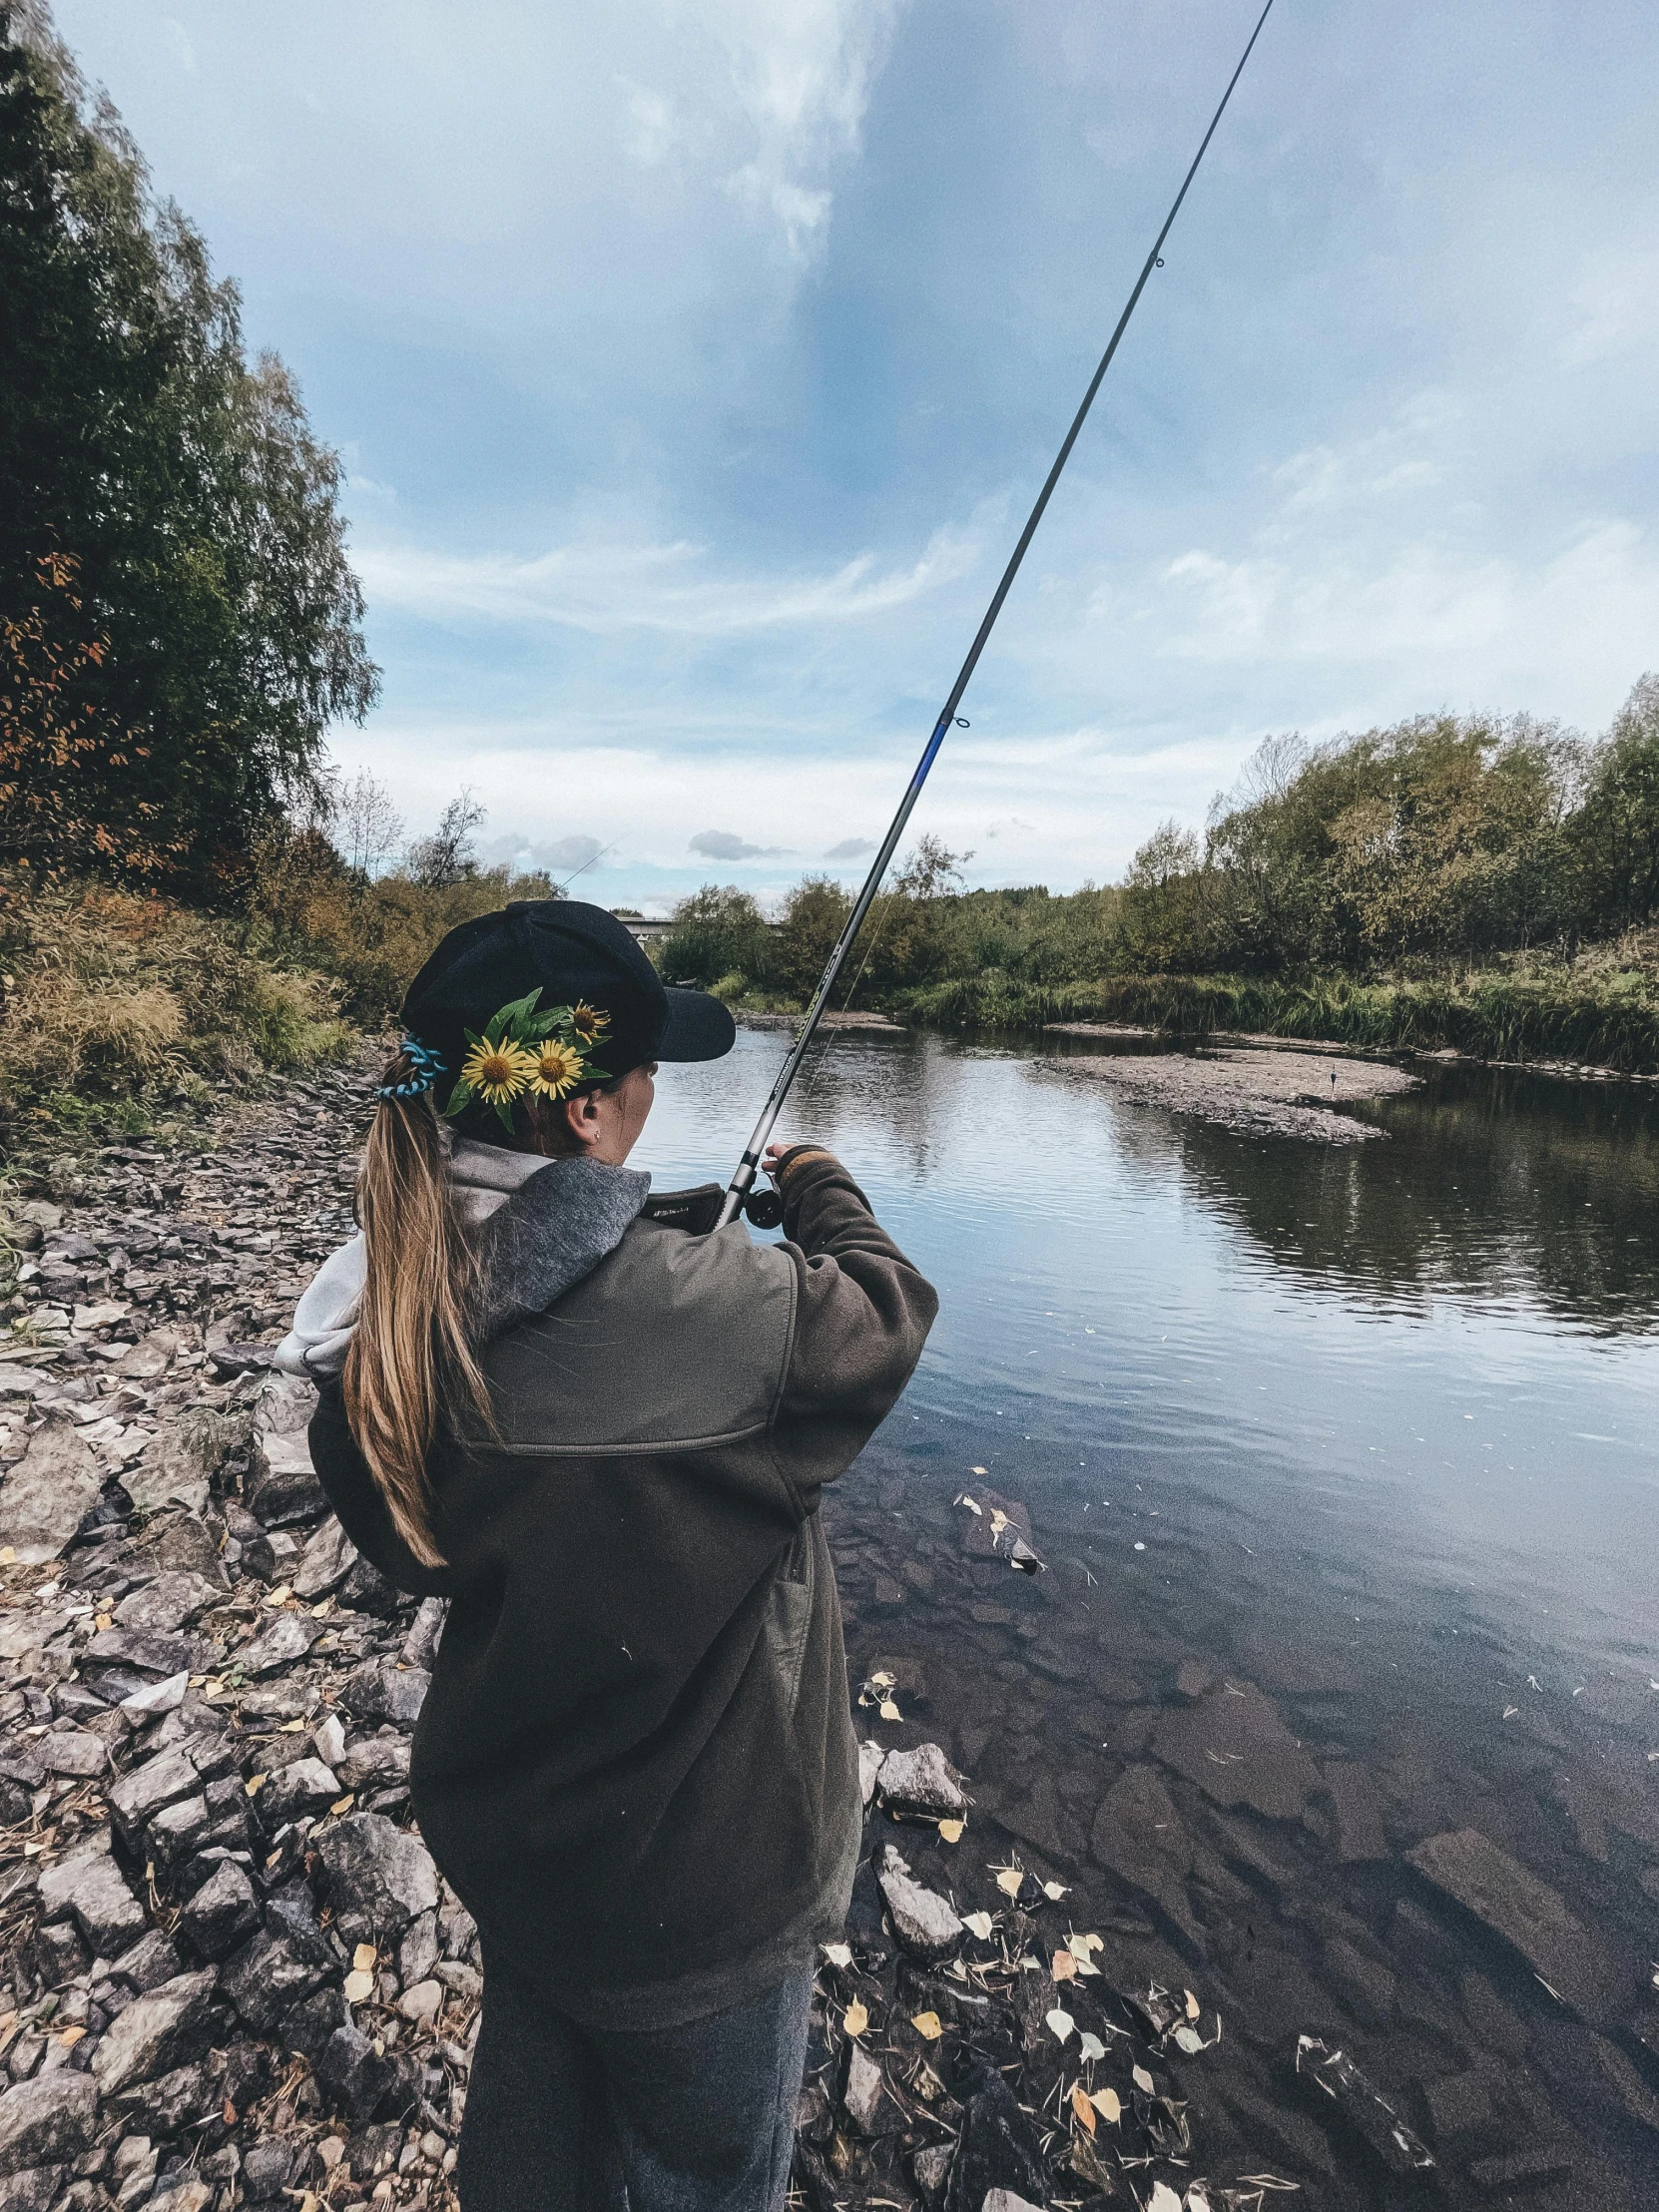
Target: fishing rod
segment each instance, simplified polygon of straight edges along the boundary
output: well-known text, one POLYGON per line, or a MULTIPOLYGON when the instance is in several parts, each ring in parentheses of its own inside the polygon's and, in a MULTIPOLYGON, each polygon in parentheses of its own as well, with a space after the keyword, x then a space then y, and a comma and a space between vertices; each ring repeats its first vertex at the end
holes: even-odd
POLYGON ((747 1207, 751 1219, 768 1227, 780 1217, 768 1194, 750 1194, 766 1146, 841 970, 865 918, 934 762, 951 727, 960 725, 957 712, 970 680, 1115 353, 1154 269, 1162 267, 1162 249, 1271 10, 1273 0, 1267 1, 1135 283, 1016 544, 896 812, 827 963, 788 1056, 779 1073, 722 1202, 717 1226, 725 1226, 747 1207))

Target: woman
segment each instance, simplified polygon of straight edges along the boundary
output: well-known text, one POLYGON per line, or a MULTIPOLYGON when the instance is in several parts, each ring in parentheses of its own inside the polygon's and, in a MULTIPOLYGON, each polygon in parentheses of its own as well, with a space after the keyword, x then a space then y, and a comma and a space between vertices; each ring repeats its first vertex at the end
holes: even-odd
POLYGON ((403 1008, 409 1036, 382 1083, 358 1182, 359 1237, 328 1262, 302 1300, 282 1360, 320 1381, 311 1452, 329 1497, 358 1549, 404 1590, 451 1601, 414 1747, 410 1791, 428 1848, 480 1927, 486 1991, 457 2169, 464 2212, 627 2203, 636 2212, 774 2212, 787 2186, 816 1947, 840 1933, 862 1824, 838 1606, 818 1503, 895 1401, 921 1351, 937 1302, 830 1154, 804 1146, 769 1151, 788 1242, 757 1246, 740 1223, 701 1239, 651 1218, 647 1177, 625 1166, 650 1110, 656 1062, 715 1058, 732 1047, 732 1016, 705 993, 666 990, 631 935, 602 908, 551 900, 513 905, 452 930, 412 984, 403 1008))

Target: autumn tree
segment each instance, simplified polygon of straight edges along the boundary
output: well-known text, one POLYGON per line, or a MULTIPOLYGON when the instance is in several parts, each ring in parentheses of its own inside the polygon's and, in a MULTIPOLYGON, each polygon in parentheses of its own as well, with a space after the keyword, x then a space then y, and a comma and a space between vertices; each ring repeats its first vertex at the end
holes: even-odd
POLYGON ((213 886, 236 874, 260 827, 318 776, 329 723, 363 717, 377 690, 362 638, 360 593, 345 558, 337 457, 313 437, 291 378, 275 354, 247 360, 237 286, 213 275, 203 239, 175 207, 154 202, 143 162, 106 101, 90 99, 42 6, 0 3, 0 617, 8 643, 14 759, 7 830, 15 848, 53 864, 85 858, 85 825, 107 832, 95 855, 109 866, 213 886), (24 745, 17 720, 48 706, 38 685, 15 689, 20 654, 31 667, 55 656, 51 713, 72 708, 77 739, 66 755, 59 720, 24 745))

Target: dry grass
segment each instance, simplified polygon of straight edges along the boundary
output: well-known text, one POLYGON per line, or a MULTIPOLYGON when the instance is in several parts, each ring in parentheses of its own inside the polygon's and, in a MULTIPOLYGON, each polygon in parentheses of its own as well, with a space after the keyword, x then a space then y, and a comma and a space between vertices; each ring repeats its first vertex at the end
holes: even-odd
POLYGON ((136 1134, 169 1113, 188 1114, 201 1105, 210 1082, 250 1080, 266 1069, 296 1069, 350 1050, 355 1033, 338 1017, 335 988, 318 976, 275 966, 245 948, 236 925, 152 896, 138 896, 96 886, 35 891, 14 879, 0 882, 0 955, 6 972, 0 1008, 0 1119, 13 1142, 108 1128, 136 1134))

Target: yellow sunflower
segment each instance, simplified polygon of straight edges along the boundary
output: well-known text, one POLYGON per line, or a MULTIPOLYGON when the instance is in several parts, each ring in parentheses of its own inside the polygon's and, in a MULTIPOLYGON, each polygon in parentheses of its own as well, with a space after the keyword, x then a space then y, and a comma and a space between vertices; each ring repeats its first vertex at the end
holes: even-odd
POLYGON ((582 1055, 569 1044, 550 1038, 537 1046, 529 1079, 532 1090, 555 1100, 563 1099, 581 1079, 583 1067, 582 1055))
POLYGON ((462 1078, 476 1094, 493 1106, 513 1100, 533 1080, 537 1063, 533 1055, 511 1039, 504 1039, 498 1044, 481 1043, 473 1047, 462 1068, 462 1078))
POLYGON ((609 1013, 593 1008, 580 1000, 573 1009, 571 1019, 573 1028, 590 1048, 610 1023, 609 1013))

